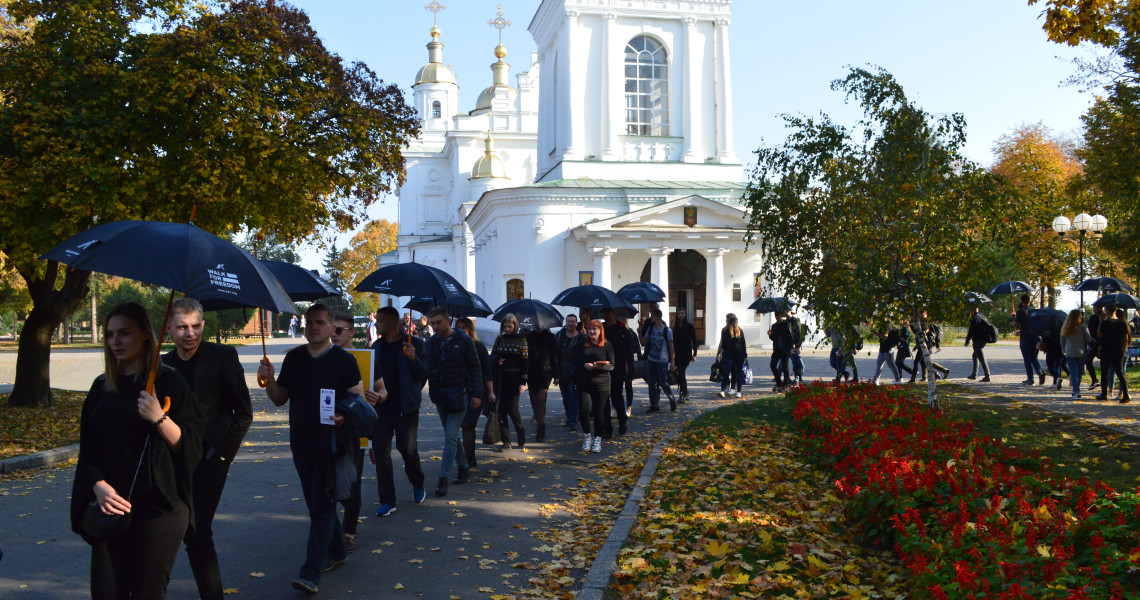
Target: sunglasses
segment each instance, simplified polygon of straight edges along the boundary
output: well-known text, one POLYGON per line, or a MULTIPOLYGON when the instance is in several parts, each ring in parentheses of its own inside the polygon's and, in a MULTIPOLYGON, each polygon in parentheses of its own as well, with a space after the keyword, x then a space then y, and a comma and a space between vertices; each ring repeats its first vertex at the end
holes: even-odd
POLYGON ((334 332, 338 335, 349 329, 346 327, 336 326, 338 327, 334 327, 334 332))

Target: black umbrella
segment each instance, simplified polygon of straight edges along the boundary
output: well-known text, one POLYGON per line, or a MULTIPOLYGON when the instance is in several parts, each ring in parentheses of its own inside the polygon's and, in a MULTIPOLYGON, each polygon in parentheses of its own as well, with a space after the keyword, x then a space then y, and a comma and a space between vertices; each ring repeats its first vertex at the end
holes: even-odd
POLYGON ((970 304, 976 304, 991 303, 992 299, 985 295, 980 293, 972 292, 966 292, 964 296, 965 296, 965 301, 970 304))
POLYGON ((496 310, 491 318, 501 322, 506 314, 512 314, 519 320, 519 328, 540 331, 563 325, 564 317, 555 307, 539 300, 531 299, 517 299, 505 303, 496 310))
POLYGON ((797 304, 793 301, 782 297, 758 297, 754 302, 747 307, 760 313, 785 312, 792 309, 797 304))
POLYGON ((1123 281, 1113 277, 1103 276, 1086 279, 1080 283, 1073 289, 1077 291, 1118 292, 1126 292, 1130 293, 1134 292, 1133 288, 1123 281))
MULTIPOLYGON (((268 268, 250 254, 234 244, 202 230, 192 224, 139 221, 120 221, 97 226, 70 238, 42 255, 41 259, 54 260, 76 269, 123 277, 168 288, 171 292, 160 333, 164 333, 175 290, 195 299, 212 309, 255 307, 291 314, 297 313, 292 300, 268 268)), ((146 390, 152 393, 161 347, 159 342, 146 390)))
POLYGON ((306 269, 292 263, 282 261, 262 260, 261 262, 272 272, 289 296, 295 301, 312 301, 322 298, 342 295, 339 291, 314 271, 306 269))
POLYGON ((1054 335, 1058 335, 1067 317, 1067 312, 1047 307, 1033 310, 1029 315, 1026 325, 1031 333, 1039 335, 1050 332, 1054 335))
POLYGON ((989 295, 1003 295, 1023 293, 1032 293, 1033 289, 1026 283, 1021 281, 1011 280, 999 284, 992 289, 989 293, 989 295))
POLYGON ((666 301, 667 297, 664 291, 656 284, 649 282, 641 282, 640 281, 625 285, 617 291, 617 295, 631 304, 644 303, 653 303, 666 301))
POLYGON ((1093 302, 1093 306, 1114 306, 1127 309, 1140 309, 1140 298, 1134 295, 1126 293, 1113 293, 1104 295, 1093 302))
POLYGON ((563 306, 571 306, 581 308, 587 308, 595 310, 616 309, 624 307, 636 313, 636 309, 630 304, 615 293, 607 288, 595 285, 581 285, 566 289, 552 299, 551 304, 563 306))
POLYGON ((449 301, 439 302, 433 297, 427 296, 420 296, 414 297, 403 307, 425 314, 435 307, 441 306, 447 309, 450 316, 454 318, 477 317, 487 317, 493 312, 484 300, 473 292, 466 297, 453 299, 449 301))
MULTIPOLYGON (((412 262, 385 266, 381 267, 369 275, 355 287, 353 291, 381 293, 397 296, 408 296, 432 299, 436 305, 446 305, 472 296, 456 278, 440 269, 412 262)), ((487 304, 480 299, 484 306, 487 304)))

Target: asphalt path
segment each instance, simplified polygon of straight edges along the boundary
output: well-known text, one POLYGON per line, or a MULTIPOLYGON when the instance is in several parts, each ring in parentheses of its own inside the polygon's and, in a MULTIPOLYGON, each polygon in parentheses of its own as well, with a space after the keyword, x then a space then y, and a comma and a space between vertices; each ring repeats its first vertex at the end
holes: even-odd
MULTIPOLYGON (((600 477, 592 468, 621 448, 622 440, 608 443, 601 454, 580 453, 577 435, 561 427, 561 400, 556 389, 551 389, 546 443, 527 443, 527 452, 498 453, 481 444, 478 451, 480 467, 470 484, 452 487, 449 496, 437 499, 431 494, 439 469, 443 434, 438 418, 426 400, 420 423, 420 450, 427 481, 428 501, 414 505, 399 455, 393 452, 398 500, 397 510, 386 519, 373 516, 377 501, 373 466, 365 465, 364 502, 356 552, 343 567, 324 576, 319 587, 324 597, 412 598, 479 598, 501 593, 524 596, 537 567, 566 562, 579 583, 584 574, 578 558, 562 555, 558 547, 535 538, 534 532, 572 529, 575 522, 556 506, 578 482, 600 477)), ((259 343, 239 349, 254 396, 255 421, 232 468, 214 529, 226 587, 237 589, 235 598, 304 598, 288 586, 302 562, 307 532, 307 515, 288 447, 287 408, 274 407, 255 384, 255 369, 262 352, 259 343)), ((89 547, 70 531, 68 512, 73 467, 42 470, 24 480, 0 482, 0 599, 76 599, 89 597, 89 547)), ((970 368, 969 349, 949 346, 935 358, 951 370, 951 380, 1098 422, 1137 435, 1135 405, 1099 402, 1070 403, 1067 392, 1019 385, 1025 374, 1016 345, 1001 344, 988 348, 994 382, 985 384, 965 381, 970 368)), ((693 402, 676 411, 648 415, 645 384, 635 386, 636 408, 630 427, 630 440, 681 424, 704 410, 732 401, 716 399, 717 388, 707 381, 712 357, 702 356, 689 370, 693 402)), ((101 368, 100 351, 53 351, 52 386, 86 390, 101 368)), ((181 554, 172 577, 169 598, 197 598, 188 564, 181 554)), ((744 389, 748 398, 771 393, 771 376, 763 376, 769 355, 755 351, 756 383, 744 389)), ((805 353, 806 379, 832 378, 825 350, 805 353)), ((269 341, 269 356, 279 366, 284 353, 302 340, 277 339, 269 341)), ((0 384, 10 383, 16 354, 0 352, 0 384)), ((861 377, 870 376, 875 360, 864 351, 857 359, 861 377)), ((523 416, 533 437, 529 403, 523 396, 523 416)))

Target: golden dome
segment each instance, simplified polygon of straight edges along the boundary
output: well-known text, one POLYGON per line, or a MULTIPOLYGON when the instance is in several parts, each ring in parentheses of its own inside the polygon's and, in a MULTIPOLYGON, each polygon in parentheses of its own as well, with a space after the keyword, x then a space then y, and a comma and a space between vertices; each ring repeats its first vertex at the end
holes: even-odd
POLYGON ((512 96, 518 91, 508 84, 508 78, 510 65, 503 60, 507 53, 506 48, 500 43, 494 51, 495 55, 499 60, 491 66, 493 74, 493 84, 482 91, 477 100, 474 111, 486 110, 492 108, 492 103, 497 89, 506 91, 508 97, 512 96))
POLYGON ((492 137, 488 134, 485 143, 485 155, 479 158, 473 167, 471 175, 469 179, 476 179, 497 178, 508 179, 505 164, 494 154, 492 137))
POLYGON ((450 68, 442 63, 442 50, 444 46, 438 39, 441 33, 438 27, 433 26, 430 32, 433 39, 427 45, 429 53, 429 64, 425 65, 416 76, 415 85, 430 83, 445 83, 456 84, 456 79, 450 68))

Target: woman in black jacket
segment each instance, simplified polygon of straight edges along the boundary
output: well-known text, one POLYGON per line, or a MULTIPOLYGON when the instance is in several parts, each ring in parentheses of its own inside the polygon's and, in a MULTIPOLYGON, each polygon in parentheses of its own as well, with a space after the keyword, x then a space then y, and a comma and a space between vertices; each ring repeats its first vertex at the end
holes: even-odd
POLYGON ((547 397, 550 385, 558 370, 558 356, 555 335, 547 329, 539 331, 531 331, 526 335, 529 358, 528 389, 533 413, 537 429, 535 438, 536 442, 543 442, 545 438, 545 424, 547 397))
POLYGON ((602 322, 596 319, 588 322, 586 326, 586 341, 577 351, 572 361, 577 377, 579 392, 579 417, 584 433, 583 451, 601 452, 601 436, 604 426, 603 412, 610 394, 611 380, 610 374, 614 368, 615 361, 614 346, 606 341, 602 322))
POLYGON ((735 314, 729 313, 726 317, 726 326, 721 330, 719 346, 717 352, 717 360, 721 362, 721 369, 722 373, 720 398, 727 398, 729 393, 734 393, 737 398, 742 397, 743 368, 747 360, 747 347, 743 332, 739 325, 738 319, 735 314))
POLYGON ((501 383, 498 401, 499 418, 503 442, 499 451, 505 451, 511 449, 508 418, 514 423, 517 435, 517 444, 520 449, 525 446, 525 432, 519 408, 520 394, 527 389, 529 366, 529 351, 526 337, 520 333, 517 318, 509 313, 503 316, 500 332, 492 349, 492 365, 499 368, 501 383))
POLYGON ((164 598, 173 565, 184 536, 193 528, 191 492, 192 476, 200 458, 204 418, 187 382, 170 367, 160 366, 152 394, 145 390, 157 343, 145 308, 135 303, 118 304, 107 315, 104 326, 104 351, 105 373, 95 380, 84 402, 80 419, 80 446, 71 499, 71 528, 92 546, 91 593, 94 600, 126 598, 164 598), (84 525, 84 511, 97 511, 105 515, 127 515, 131 522, 126 532, 114 537, 95 537, 84 525))
POLYGON ((686 369, 695 359, 698 345, 694 326, 687 319, 687 312, 685 308, 677 308, 674 323, 672 328, 675 353, 675 362, 679 391, 679 403, 685 403, 689 398, 686 375, 686 369))
MULTIPOLYGON (((478 338, 473 321, 469 318, 457 318, 455 324, 455 328, 467 334, 474 342, 480 363, 481 373, 481 378, 485 386, 485 401, 477 408, 468 407, 461 425, 462 443, 464 451, 467 456, 468 468, 474 470, 477 466, 475 452, 476 432, 480 414, 487 415, 489 419, 493 412, 496 399, 493 386, 489 353, 486 347, 478 338)), ((467 483, 465 478, 462 482, 458 479, 452 483, 467 483)))

